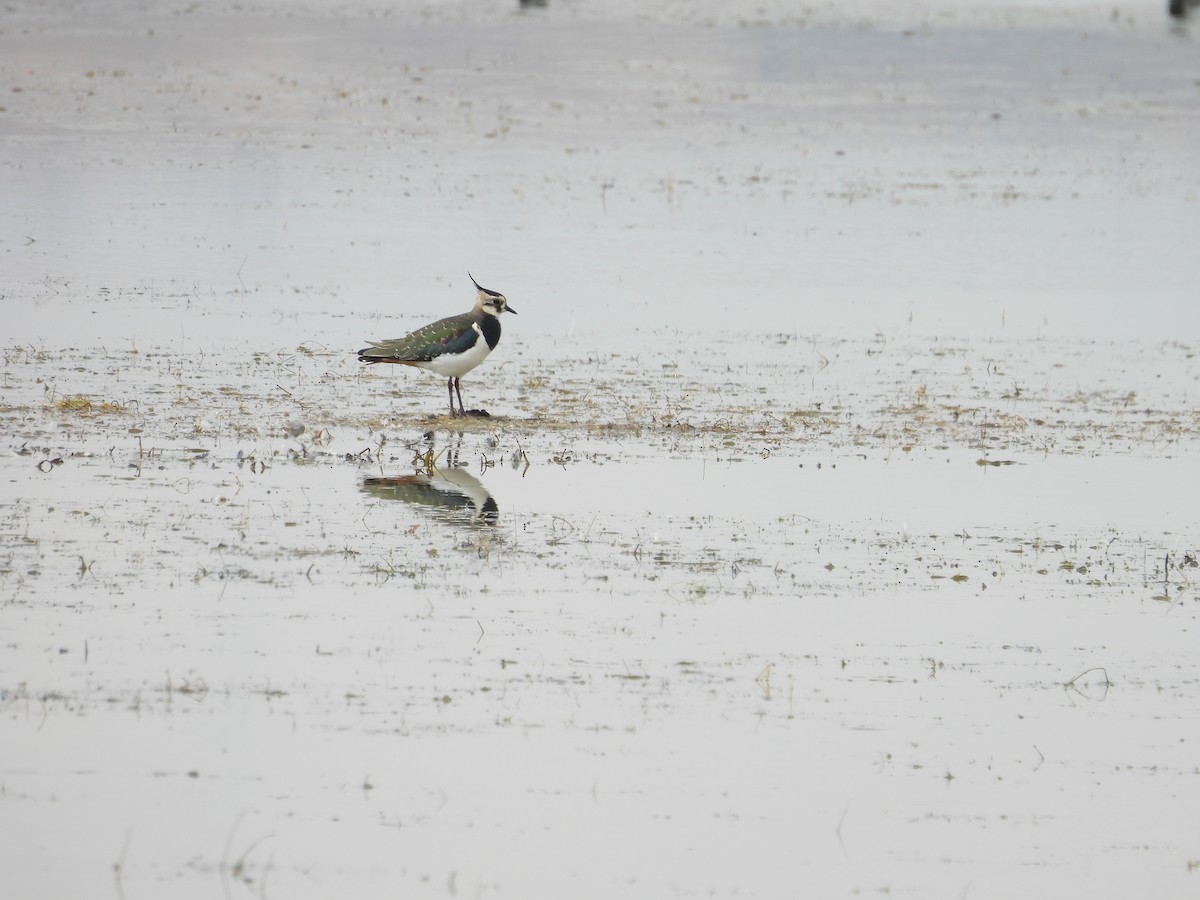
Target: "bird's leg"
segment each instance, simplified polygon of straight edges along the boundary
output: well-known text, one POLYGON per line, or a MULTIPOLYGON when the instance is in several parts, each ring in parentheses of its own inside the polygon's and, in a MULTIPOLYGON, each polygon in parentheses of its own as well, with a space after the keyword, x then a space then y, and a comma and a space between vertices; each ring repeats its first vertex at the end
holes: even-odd
MULTIPOLYGON (((455 377, 449 377, 447 382, 450 408, 450 416, 454 417, 458 414, 455 409, 454 404, 454 387, 455 377)), ((461 405, 461 397, 460 399, 460 407, 461 405)))
POLYGON ((459 411, 459 415, 465 416, 466 415, 461 395, 461 379, 456 377, 454 380, 456 393, 458 397, 459 411))

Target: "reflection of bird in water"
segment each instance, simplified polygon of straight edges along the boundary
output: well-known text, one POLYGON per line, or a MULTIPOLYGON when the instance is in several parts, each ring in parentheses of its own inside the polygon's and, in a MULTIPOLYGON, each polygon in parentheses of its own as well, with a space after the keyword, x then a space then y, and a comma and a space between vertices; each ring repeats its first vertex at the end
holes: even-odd
MULTIPOLYGON (((499 343, 501 332, 500 315, 505 312, 516 314, 502 294, 483 288, 472 278, 477 294, 476 304, 470 311, 433 322, 401 338, 369 342, 370 346, 358 351, 360 361, 366 363, 389 363, 420 367, 447 377, 451 416, 469 415, 463 407, 460 378, 481 363, 499 343), (454 405, 455 394, 459 399, 457 411, 454 405)), ((469 414, 487 416, 486 410, 472 410, 469 414)))
POLYGON ((370 477, 363 479, 362 491, 383 500, 400 500, 414 505, 427 507, 436 515, 450 520, 476 522, 493 526, 499 518, 498 507, 493 497, 478 479, 461 468, 449 468, 425 473, 394 477, 370 477))

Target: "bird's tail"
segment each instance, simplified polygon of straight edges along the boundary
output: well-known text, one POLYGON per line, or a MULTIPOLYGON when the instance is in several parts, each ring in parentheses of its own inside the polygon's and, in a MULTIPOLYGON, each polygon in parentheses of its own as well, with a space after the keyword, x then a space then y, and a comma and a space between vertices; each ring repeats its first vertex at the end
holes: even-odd
POLYGON ((370 364, 385 362, 398 363, 403 361, 396 358, 394 352, 386 348, 383 342, 370 342, 371 346, 361 349, 357 351, 359 362, 370 364))

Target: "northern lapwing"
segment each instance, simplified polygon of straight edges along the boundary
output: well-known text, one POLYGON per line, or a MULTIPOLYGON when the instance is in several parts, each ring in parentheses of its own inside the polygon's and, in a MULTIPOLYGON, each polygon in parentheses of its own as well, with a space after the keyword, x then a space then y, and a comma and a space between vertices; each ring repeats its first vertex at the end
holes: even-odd
MULTIPOLYGON (((467 416, 462 402, 460 378, 481 363, 498 344, 501 334, 500 314, 507 311, 516 314, 502 294, 482 287, 468 274, 477 291, 476 303, 472 310, 428 324, 401 338, 370 343, 369 347, 358 351, 359 362, 368 363, 389 363, 419 367, 447 377, 451 416, 467 416), (456 393, 458 398, 457 411, 454 404, 456 393)), ((472 414, 487 415, 486 411, 473 409, 472 414)))

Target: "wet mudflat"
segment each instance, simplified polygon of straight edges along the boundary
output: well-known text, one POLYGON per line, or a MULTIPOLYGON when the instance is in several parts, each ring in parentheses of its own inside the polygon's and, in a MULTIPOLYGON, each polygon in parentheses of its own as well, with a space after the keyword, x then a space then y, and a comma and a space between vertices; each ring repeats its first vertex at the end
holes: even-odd
POLYGON ((1200 363, 1194 131, 1199 108, 1192 24, 1167 25, 1159 5, 870 3, 851 9, 761 4, 752 17, 727 4, 577 6, 553 3, 535 14, 470 6, 339 7, 259 2, 224 10, 12 6, 0 32, 0 234, 5 322, 0 352, 0 862, 7 896, 222 897, 1189 896, 1200 882, 1197 622, 1200 363), (354 349, 468 307, 467 268, 518 307, 494 356, 464 379, 464 400, 490 418, 448 419, 444 383, 425 373, 360 367, 354 349))
POLYGON ((927 890, 932 873, 956 893, 983 880, 995 894, 1052 886, 1189 885, 1194 855, 1180 826, 1194 814, 1196 548, 1187 492, 1195 485, 1198 415, 1177 394, 1200 375, 1195 347, 1125 344, 1097 349, 1069 341, 909 346, 831 341, 824 351, 761 338, 763 361, 729 370, 714 342, 692 335, 685 352, 555 363, 555 383, 537 382, 515 352, 490 418, 463 423, 418 412, 441 400, 436 379, 364 372, 349 354, 297 351, 209 356, 203 368, 180 370, 168 352, 95 353, 47 382, 45 361, 18 347, 6 356, 6 435, 4 520, 6 803, 25 883, 65 890, 120 868, 122 890, 210 896, 226 890, 309 895, 401 884, 433 893, 596 891, 775 894, 807 879, 842 891, 927 890), (776 395, 778 383, 807 384, 797 408, 776 395), (58 842, 71 844, 74 868, 60 869, 58 842))

